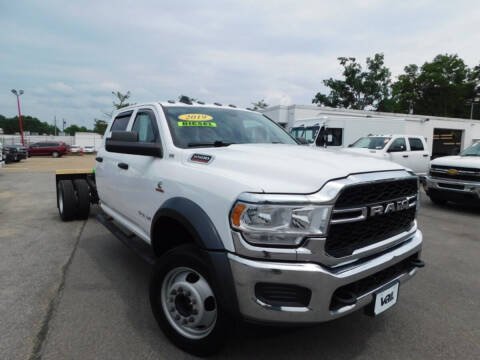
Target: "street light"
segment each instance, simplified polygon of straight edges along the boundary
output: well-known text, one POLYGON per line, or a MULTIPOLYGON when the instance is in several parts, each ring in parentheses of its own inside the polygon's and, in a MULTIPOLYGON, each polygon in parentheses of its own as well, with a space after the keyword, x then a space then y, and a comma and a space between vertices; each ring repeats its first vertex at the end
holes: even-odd
POLYGON ((19 120, 20 133, 21 137, 22 146, 25 146, 23 132, 23 127, 21 115, 21 111, 19 97, 24 94, 24 91, 23 90, 19 90, 17 93, 17 90, 13 89, 11 91, 17 98, 17 104, 19 120))

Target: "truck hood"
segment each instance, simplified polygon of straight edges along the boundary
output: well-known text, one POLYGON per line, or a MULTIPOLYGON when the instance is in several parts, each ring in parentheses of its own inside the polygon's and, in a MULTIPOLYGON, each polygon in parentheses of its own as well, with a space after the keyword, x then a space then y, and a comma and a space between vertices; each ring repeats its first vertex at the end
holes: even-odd
POLYGON ((472 156, 447 156, 443 157, 437 158, 431 161, 431 165, 438 165, 445 166, 475 168, 480 168, 480 157, 472 156))
POLYGON ((203 169, 212 175, 212 186, 218 181, 225 179, 242 184, 246 189, 241 191, 277 193, 289 193, 304 194, 316 192, 329 180, 346 177, 350 174, 358 173, 404 169, 400 165, 387 161, 339 151, 295 145, 271 144, 238 144, 225 147, 188 149, 183 160, 185 165, 203 169), (213 159, 207 164, 201 164, 190 161, 193 154, 210 155, 213 159))

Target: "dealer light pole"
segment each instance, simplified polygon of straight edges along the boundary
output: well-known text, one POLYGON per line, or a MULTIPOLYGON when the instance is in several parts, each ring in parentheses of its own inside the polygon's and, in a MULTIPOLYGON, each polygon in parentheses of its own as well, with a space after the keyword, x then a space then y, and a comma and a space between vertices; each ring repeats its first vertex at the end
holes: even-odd
POLYGON ((21 115, 21 111, 19 98, 24 92, 23 90, 19 90, 17 93, 17 90, 13 89, 10 91, 16 96, 17 100, 17 104, 19 120, 20 133, 21 137, 22 146, 25 146, 24 139, 23 131, 23 127, 21 115))

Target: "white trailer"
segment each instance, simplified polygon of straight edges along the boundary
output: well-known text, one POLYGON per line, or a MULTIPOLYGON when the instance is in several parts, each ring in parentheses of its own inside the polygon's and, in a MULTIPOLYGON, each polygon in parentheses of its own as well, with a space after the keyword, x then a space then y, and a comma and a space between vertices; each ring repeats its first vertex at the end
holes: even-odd
POLYGON ((93 146, 93 147, 97 152, 100 148, 102 143, 102 136, 96 133, 80 132, 76 132, 74 138, 74 145, 84 148, 87 146, 93 146))

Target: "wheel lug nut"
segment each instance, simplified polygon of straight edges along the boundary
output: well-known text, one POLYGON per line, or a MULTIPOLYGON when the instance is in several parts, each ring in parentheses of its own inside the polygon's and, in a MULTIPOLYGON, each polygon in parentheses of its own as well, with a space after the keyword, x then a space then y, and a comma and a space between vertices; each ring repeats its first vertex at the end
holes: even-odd
POLYGON ((194 318, 192 317, 190 317, 188 321, 190 322, 194 322, 194 318))
POLYGON ((197 309, 193 309, 192 312, 193 315, 197 315, 198 313, 197 309))

